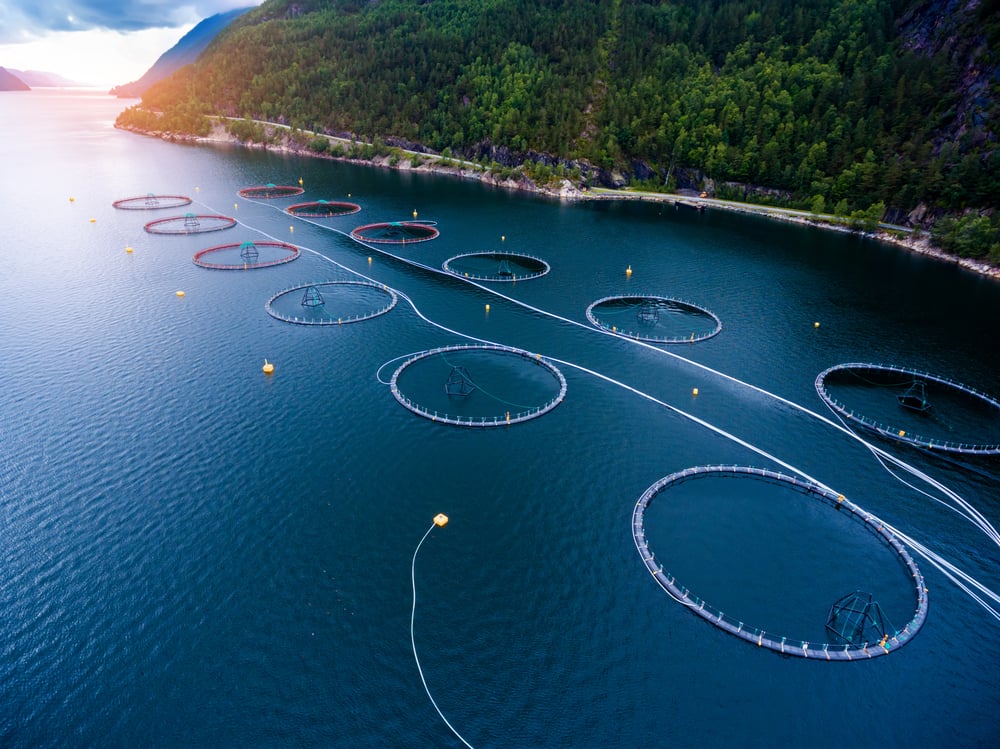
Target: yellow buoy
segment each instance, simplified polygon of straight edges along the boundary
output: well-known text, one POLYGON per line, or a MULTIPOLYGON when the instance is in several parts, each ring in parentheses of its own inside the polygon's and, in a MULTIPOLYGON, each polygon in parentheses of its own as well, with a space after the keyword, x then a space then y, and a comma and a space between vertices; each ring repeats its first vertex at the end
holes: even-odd
POLYGON ((415 209, 414 209, 412 214, 414 219, 417 219, 418 215, 418 211, 415 209))
POLYGON ((626 270, 626 274, 628 278, 629 277, 631 276, 633 271, 632 270, 630 265, 629 265, 626 270))
POLYGON ((904 437, 906 433, 905 430, 899 430, 899 433, 898 433, 900 437, 904 437))
POLYGON ((487 304, 485 306, 485 311, 488 312, 490 311, 490 306, 491 305, 487 304))
POLYGON ((133 249, 131 246, 127 246, 125 249, 126 253, 130 254, 133 253, 133 249))
POLYGON ((174 294, 178 297, 184 297, 186 293, 182 290, 177 290, 174 294))
POLYGON ((692 394, 694 396, 698 396, 699 392, 699 390, 696 386, 694 389, 693 387, 692 394))
POLYGON ((370 256, 368 256, 367 260, 369 265, 371 265, 372 261, 372 257, 370 256))
POLYGON ((439 527, 443 527, 447 524, 449 519, 448 516, 442 513, 438 513, 433 519, 434 524, 439 527))
POLYGON ((505 240, 505 235, 502 235, 501 237, 501 241, 504 242, 505 240))
POLYGON ((90 218, 89 221, 91 223, 96 223, 97 218, 90 218))
POLYGON ((238 210, 238 204, 236 203, 234 203, 234 210, 238 210))
POLYGON ((298 182, 301 187, 303 184, 303 178, 300 177, 298 181, 298 182))
POLYGON ((814 328, 819 328, 820 326, 820 322, 816 321, 818 322, 814 322, 814 328))
POLYGON ((290 233, 294 233, 294 226, 290 226, 289 229, 290 229, 290 233))
POLYGON ((262 370, 265 374, 273 374, 274 370, 274 365, 265 358, 264 363, 262 370))

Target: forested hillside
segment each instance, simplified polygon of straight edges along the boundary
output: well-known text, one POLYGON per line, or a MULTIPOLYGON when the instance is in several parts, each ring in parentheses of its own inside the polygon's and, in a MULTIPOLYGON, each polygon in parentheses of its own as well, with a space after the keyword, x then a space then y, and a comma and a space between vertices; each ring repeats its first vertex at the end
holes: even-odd
POLYGON ((150 111, 164 112, 159 128, 199 129, 201 114, 216 114, 277 121, 299 128, 384 141, 394 139, 508 166, 525 161, 574 164, 596 181, 625 180, 648 187, 703 186, 724 197, 766 198, 830 213, 885 208, 895 221, 1000 206, 1000 158, 997 135, 1000 95, 1000 11, 997 0, 917 2, 910 0, 474 0, 270 0, 233 23, 193 65, 146 92, 143 111, 125 112, 123 123, 149 124, 150 111))

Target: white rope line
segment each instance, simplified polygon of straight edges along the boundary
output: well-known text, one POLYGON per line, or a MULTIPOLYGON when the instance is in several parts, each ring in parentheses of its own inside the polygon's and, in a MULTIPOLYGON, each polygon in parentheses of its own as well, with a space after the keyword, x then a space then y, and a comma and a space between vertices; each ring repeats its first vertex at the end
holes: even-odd
POLYGON ((414 657, 422 684, 430 701, 441 718, 456 737, 469 749, 474 749, 454 727, 444 715, 434 699, 427 684, 419 659, 415 642, 414 627, 416 603, 415 563, 417 555, 424 541, 436 526, 432 523, 416 547, 411 562, 411 575, 412 601, 410 627, 411 644, 414 657))

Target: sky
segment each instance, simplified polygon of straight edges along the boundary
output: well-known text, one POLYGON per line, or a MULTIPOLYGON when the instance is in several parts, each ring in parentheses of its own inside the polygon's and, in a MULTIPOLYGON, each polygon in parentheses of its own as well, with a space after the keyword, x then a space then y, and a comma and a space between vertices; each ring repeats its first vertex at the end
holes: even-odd
POLYGON ((56 73, 79 83, 105 88, 137 80, 166 51, 200 21, 215 14, 236 8, 260 5, 261 0, 0 0, 0 67, 56 73))

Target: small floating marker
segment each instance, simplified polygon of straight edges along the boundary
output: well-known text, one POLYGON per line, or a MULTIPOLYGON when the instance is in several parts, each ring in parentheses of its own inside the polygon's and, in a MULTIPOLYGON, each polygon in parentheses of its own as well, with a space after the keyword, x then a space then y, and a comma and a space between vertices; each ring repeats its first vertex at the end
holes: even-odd
POLYGON ((69 202, 75 202, 75 197, 71 197, 73 196, 69 197, 69 202))
POLYGON ((178 297, 184 297, 186 293, 182 290, 177 290, 174 294, 178 297))
POLYGON ((274 365, 265 358, 263 367, 262 368, 263 373, 268 374, 268 375, 273 374, 274 370, 274 365))
POLYGON ((89 221, 91 223, 96 223, 97 218, 90 218, 89 221))
POLYGON ((487 303, 485 306, 485 311, 488 313, 490 310, 490 305, 487 303))
POLYGON ((819 328, 820 326, 820 322, 816 321, 818 322, 814 322, 814 328, 819 328))
POLYGON ((370 256, 368 256, 367 260, 369 265, 373 264, 372 263, 372 257, 370 256))
POLYGON ((629 265, 626 270, 626 275, 627 277, 631 277, 633 271, 632 270, 630 265, 629 265))
POLYGON ((196 192, 199 192, 200 191, 200 187, 196 186, 195 189, 196 192))
POLYGON ((694 396, 698 396, 699 392, 699 389, 696 387, 692 389, 692 395, 694 396))
POLYGON ((906 433, 905 430, 899 430, 899 432, 898 433, 900 437, 904 437, 906 433))
POLYGON ((501 241, 504 242, 505 240, 505 235, 502 235, 501 237, 501 241))
POLYGON ((347 196, 349 198, 351 197, 351 193, 348 193, 347 196))
POLYGON ((234 203, 234 210, 238 210, 238 203, 234 203))
POLYGON ((412 214, 414 219, 417 219, 418 215, 418 211, 415 209, 414 209, 412 214))
POLYGON ((303 178, 300 177, 298 180, 298 183, 301 187, 303 184, 303 178))
POLYGON ((448 516, 442 513, 438 513, 433 519, 434 524, 439 527, 443 527, 447 524, 449 520, 448 516))
POLYGON ((845 498, 846 497, 842 494, 838 494, 837 499, 838 504, 843 502, 845 498))
POLYGON ((289 227, 290 233, 294 233, 294 226, 291 226, 289 227))
POLYGON ((133 253, 133 249, 131 246, 127 246, 125 249, 126 253, 131 254, 133 253))

